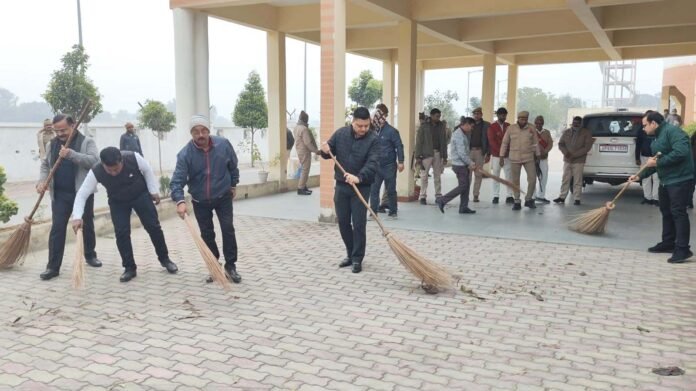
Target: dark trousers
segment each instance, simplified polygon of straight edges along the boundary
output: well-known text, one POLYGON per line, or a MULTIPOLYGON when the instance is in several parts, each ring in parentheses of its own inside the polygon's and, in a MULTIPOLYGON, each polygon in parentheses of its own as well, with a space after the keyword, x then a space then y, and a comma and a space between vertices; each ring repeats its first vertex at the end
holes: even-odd
POLYGON ((469 192, 471 181, 471 172, 467 166, 463 166, 453 165, 451 169, 455 172, 459 185, 450 191, 441 198, 445 205, 457 196, 460 196, 460 210, 468 207, 469 199, 469 192))
MULTIPOLYGON (((51 204, 52 212, 52 224, 49 236, 49 258, 47 268, 55 270, 60 270, 64 253, 67 227, 72 211, 75 195, 56 192, 51 204)), ((94 225, 94 196, 92 195, 86 201, 83 217, 83 232, 84 254, 86 259, 93 259, 97 257, 95 250, 96 240, 94 225)))
POLYGON ((132 244, 130 235, 131 231, 130 218, 132 210, 135 210, 144 228, 149 235, 161 264, 169 260, 168 251, 163 232, 158 219, 158 214, 155 206, 152 201, 150 194, 145 192, 132 201, 110 201, 109 205, 116 238, 117 246, 120 255, 122 259, 122 266, 128 270, 135 270, 137 267, 134 258, 132 244))
POLYGON ((213 219, 213 210, 217 214, 222 234, 223 250, 226 268, 234 267, 237 260, 237 245, 235 231, 233 223, 233 209, 232 196, 229 194, 220 198, 214 200, 199 202, 193 201, 193 207, 194 213, 200 230, 202 238, 215 257, 219 259, 220 255, 215 239, 215 235, 213 219))
POLYGON ((397 168, 395 163, 391 163, 379 167, 375 176, 374 182, 371 186, 370 197, 370 204, 373 211, 377 211, 380 205, 380 192, 382 184, 384 182, 388 203, 388 208, 390 213, 397 213, 397 204, 396 181, 397 168))
MULTIPOLYGON (((366 239, 366 228, 367 210, 354 191, 352 186, 341 183, 337 183, 335 188, 334 201, 339 228, 340 233, 346 249, 347 256, 355 263, 361 263, 365 255, 366 239)), ((358 188, 363 197, 367 198, 370 190, 370 186, 359 186, 358 188)))
POLYGON ((693 179, 679 183, 665 186, 661 184, 659 187, 659 204, 662 217, 662 242, 669 245, 674 244, 675 249, 685 251, 689 250, 690 231, 690 224, 686 208, 694 185, 693 179))

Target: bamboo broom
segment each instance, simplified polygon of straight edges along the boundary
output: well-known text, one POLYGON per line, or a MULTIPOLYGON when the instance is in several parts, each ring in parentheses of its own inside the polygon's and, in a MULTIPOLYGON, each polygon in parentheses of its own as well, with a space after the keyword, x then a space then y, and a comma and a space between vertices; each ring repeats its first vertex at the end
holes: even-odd
POLYGON ((75 244, 76 244, 75 255, 73 262, 72 279, 72 285, 74 289, 82 289, 84 286, 85 277, 84 256, 84 251, 83 232, 81 228, 76 231, 76 235, 75 244))
POLYGON ((214 282, 221 286, 224 290, 228 290, 232 287, 227 277, 226 273, 215 256, 210 250, 202 239, 188 213, 184 215, 184 220, 193 239, 214 282))
MULTIPOLYGON (((428 293, 436 293, 440 290, 450 288, 453 284, 452 276, 447 269, 421 256, 399 239, 395 235, 385 228, 378 216, 370 207, 357 188, 355 184, 351 184, 354 191, 378 224, 391 249, 399 261, 404 267, 421 281, 421 287, 428 293)), ((347 173, 340 163, 337 160, 331 151, 328 152, 338 168, 345 174, 347 173)))
POLYGON ((525 195, 525 192, 521 190, 521 188, 510 181, 503 179, 488 172, 479 167, 477 167, 475 171, 480 174, 485 178, 489 178, 504 185, 508 187, 514 191, 525 195))
MULTIPOLYGON (((40 194, 36 203, 29 216, 24 218, 24 222, 16 229, 5 243, 0 248, 0 269, 10 268, 16 264, 21 265, 28 251, 31 234, 31 227, 33 223, 33 217, 37 210, 45 194, 46 188, 40 194)), ((90 110, 92 105, 91 100, 87 100, 84 105, 77 121, 73 128, 73 130, 68 137, 65 145, 69 146, 75 135, 78 131, 79 127, 86 117, 90 110)), ((63 157, 59 156, 45 180, 44 184, 49 184, 63 159, 63 157)))
MULTIPOLYGON (((620 197, 624 194, 631 182, 627 181, 622 187, 616 196, 602 207, 591 210, 578 216, 569 222, 569 228, 574 231, 585 234, 600 234, 604 233, 608 220, 611 211, 616 207, 616 203, 620 197)), ((635 175, 637 176, 641 174, 647 167, 644 164, 635 175)), ((658 158, 662 155, 659 151, 654 157, 658 158)))

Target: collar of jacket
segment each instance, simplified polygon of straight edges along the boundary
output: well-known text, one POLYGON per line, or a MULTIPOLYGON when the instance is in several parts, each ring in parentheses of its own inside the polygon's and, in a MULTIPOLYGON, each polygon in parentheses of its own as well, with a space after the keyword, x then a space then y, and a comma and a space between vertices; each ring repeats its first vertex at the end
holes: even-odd
POLYGON ((211 150, 215 145, 215 144, 212 137, 209 137, 208 149, 207 150, 200 147, 196 144, 194 140, 191 140, 191 142, 195 148, 204 152, 211 150))
POLYGON ((307 127, 308 125, 309 124, 303 121, 299 120, 297 121, 297 125, 301 125, 307 127))
POLYGON ((352 136, 355 140, 359 140, 362 139, 367 136, 370 131, 369 129, 363 136, 358 136, 351 124, 351 126, 350 127, 352 136))
MULTIPOLYGON (((653 137, 657 138, 660 134, 666 127, 667 123, 668 122, 664 121, 657 127, 654 133, 653 137)), ((652 135, 647 134, 647 131, 646 133, 649 138, 652 135)))

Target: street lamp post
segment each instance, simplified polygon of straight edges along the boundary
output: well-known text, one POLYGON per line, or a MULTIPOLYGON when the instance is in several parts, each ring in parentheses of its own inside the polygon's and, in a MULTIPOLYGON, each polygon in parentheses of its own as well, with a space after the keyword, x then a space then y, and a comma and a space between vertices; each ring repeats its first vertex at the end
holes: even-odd
POLYGON ((77 0, 77 6, 78 22, 79 42, 80 47, 83 47, 82 31, 81 16, 81 11, 80 0, 77 0))
POLYGON ((467 115, 471 115, 470 98, 470 76, 472 73, 481 72, 484 70, 480 69, 478 70, 468 71, 467 76, 467 98, 466 103, 467 111, 467 115))

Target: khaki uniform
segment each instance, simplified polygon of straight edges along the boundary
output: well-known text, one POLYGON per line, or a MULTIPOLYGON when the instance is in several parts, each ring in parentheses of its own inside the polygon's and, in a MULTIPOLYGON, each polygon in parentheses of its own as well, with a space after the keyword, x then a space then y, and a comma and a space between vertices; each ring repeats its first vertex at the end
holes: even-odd
POLYGON ((302 167, 302 171, 298 183, 298 189, 304 189, 308 180, 311 164, 311 154, 319 152, 316 142, 312 133, 306 124, 299 121, 293 131, 293 135, 295 139, 295 146, 299 161, 302 167))
MULTIPOLYGON (((527 177, 527 189, 524 200, 528 201, 533 199, 536 183, 536 173, 535 158, 539 153, 536 130, 532 124, 528 123, 525 127, 521 128, 516 122, 508 127, 503 138, 500 152, 502 156, 505 156, 510 163, 511 169, 512 182, 519 187, 520 183, 521 168, 524 167, 527 177)), ((514 191, 514 197, 516 203, 520 202, 520 191, 514 191)))
POLYGON ((573 180, 573 193, 574 199, 580 201, 583 181, 583 172, 587 154, 593 146, 594 141, 590 129, 582 128, 574 132, 571 127, 563 132, 558 144, 559 148, 564 156, 564 163, 562 183, 559 198, 565 199, 570 189, 570 185, 571 177, 573 180))

